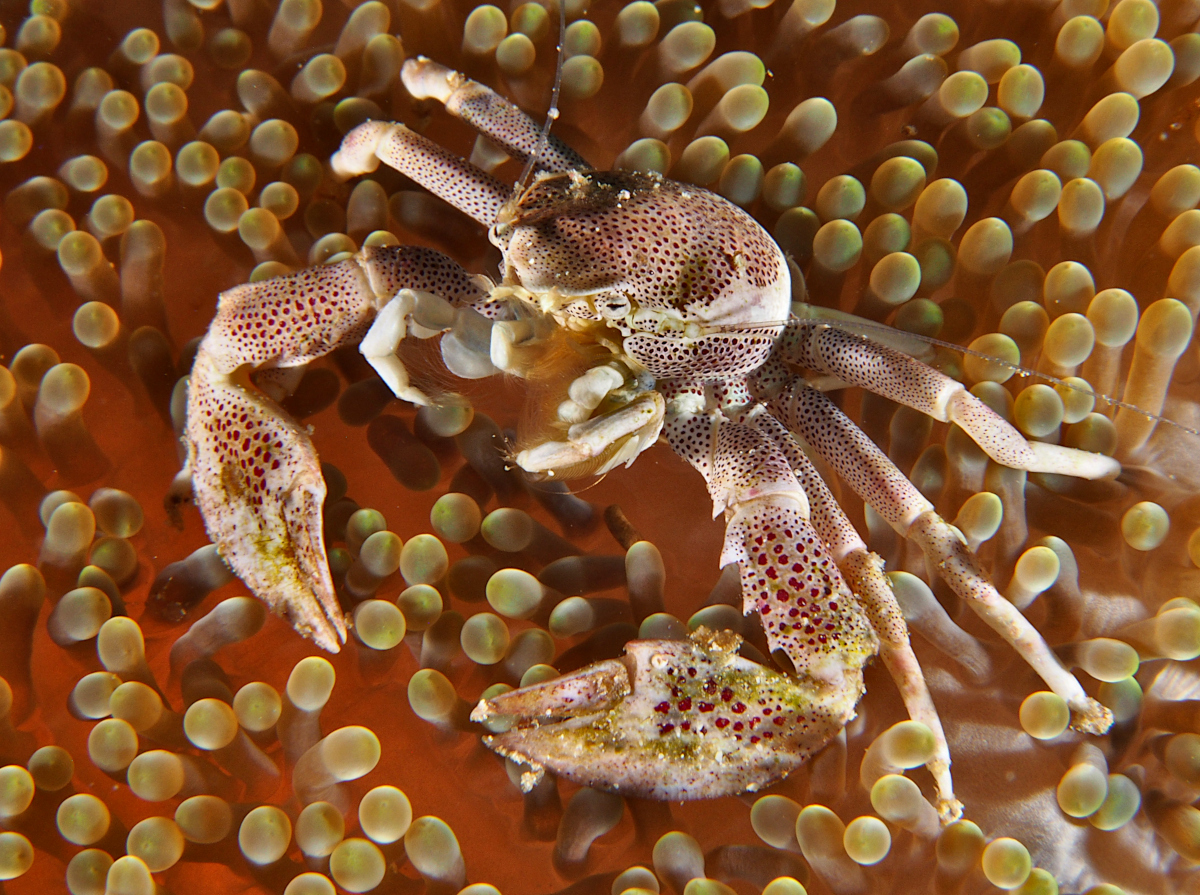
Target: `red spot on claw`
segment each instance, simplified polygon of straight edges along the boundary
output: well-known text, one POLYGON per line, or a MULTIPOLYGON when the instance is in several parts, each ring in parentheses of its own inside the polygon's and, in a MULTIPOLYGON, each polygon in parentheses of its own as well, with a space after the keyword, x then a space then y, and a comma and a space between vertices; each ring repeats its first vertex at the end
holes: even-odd
POLYGON ((667 701, 663 701, 655 706, 655 711, 661 713, 665 713, 669 711, 670 707, 669 703, 667 701))

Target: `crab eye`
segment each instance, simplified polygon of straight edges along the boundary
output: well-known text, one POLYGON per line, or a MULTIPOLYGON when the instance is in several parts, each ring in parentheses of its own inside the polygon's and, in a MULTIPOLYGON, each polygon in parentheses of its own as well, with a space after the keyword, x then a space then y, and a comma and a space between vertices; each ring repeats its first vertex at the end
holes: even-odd
POLYGON ((621 295, 608 295, 596 303, 597 310, 604 319, 618 319, 627 315, 631 308, 631 303, 627 296, 621 295))

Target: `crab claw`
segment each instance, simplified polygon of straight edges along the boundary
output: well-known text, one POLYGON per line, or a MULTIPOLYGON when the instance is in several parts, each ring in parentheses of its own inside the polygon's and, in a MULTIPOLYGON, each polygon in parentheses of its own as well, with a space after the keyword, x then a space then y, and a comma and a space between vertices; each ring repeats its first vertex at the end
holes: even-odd
POLYGON ((531 767, 521 780, 526 789, 534 787, 546 769, 584 786, 632 796, 675 801, 715 797, 757 790, 788 776, 838 733, 853 715, 858 695, 807 676, 794 679, 740 657, 737 652, 742 638, 728 631, 712 632, 700 626, 687 641, 651 640, 629 642, 623 659, 600 662, 564 677, 481 701, 472 712, 471 720, 488 722, 491 729, 505 731, 484 737, 484 743, 497 753, 531 767))
POLYGON ((286 615, 299 632, 333 653, 346 641, 347 629, 329 571, 322 530, 322 506, 326 493, 318 457, 307 432, 251 379, 251 370, 285 379, 298 367, 340 345, 360 342, 374 318, 377 292, 373 282, 383 285, 403 274, 407 260, 402 250, 373 250, 351 259, 315 267, 284 277, 236 286, 220 296, 217 313, 198 349, 190 378, 185 439, 195 496, 211 539, 230 568, 275 612, 286 615))
POLYGON ((287 616, 296 630, 330 652, 337 652, 347 637, 346 623, 335 594, 323 542, 321 510, 326 491, 317 455, 306 432, 269 399, 250 388, 243 370, 234 376, 222 374, 206 349, 197 353, 190 381, 187 444, 196 500, 221 556, 248 586, 276 612, 287 616))

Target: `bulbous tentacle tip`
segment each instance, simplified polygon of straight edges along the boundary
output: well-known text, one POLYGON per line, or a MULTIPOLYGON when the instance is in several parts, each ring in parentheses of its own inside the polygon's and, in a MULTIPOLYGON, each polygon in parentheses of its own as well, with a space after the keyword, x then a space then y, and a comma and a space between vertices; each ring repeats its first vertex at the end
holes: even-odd
POLYGON ((184 505, 192 503, 194 499, 191 469, 186 466, 175 475, 169 486, 166 495, 163 500, 163 506, 168 519, 175 529, 182 531, 184 526, 182 511, 184 505))

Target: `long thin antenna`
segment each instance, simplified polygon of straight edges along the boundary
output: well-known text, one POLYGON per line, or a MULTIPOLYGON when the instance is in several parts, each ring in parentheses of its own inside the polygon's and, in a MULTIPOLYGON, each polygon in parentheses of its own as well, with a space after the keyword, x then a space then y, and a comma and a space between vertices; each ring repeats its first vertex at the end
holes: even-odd
POLYGON ((549 143, 549 137, 553 122, 560 116, 559 103, 563 73, 565 48, 566 15, 565 8, 566 0, 557 0, 559 11, 559 36, 557 50, 556 71, 550 104, 540 136, 536 152, 529 156, 520 177, 514 187, 514 198, 518 198, 523 193, 534 170, 540 163, 549 143))

